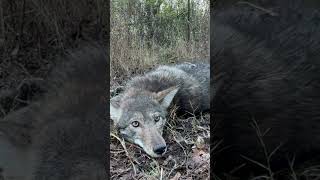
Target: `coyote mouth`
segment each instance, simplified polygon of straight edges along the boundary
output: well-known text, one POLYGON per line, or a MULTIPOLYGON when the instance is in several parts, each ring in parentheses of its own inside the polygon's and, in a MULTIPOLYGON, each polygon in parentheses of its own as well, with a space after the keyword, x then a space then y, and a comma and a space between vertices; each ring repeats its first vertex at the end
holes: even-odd
POLYGON ((145 151, 148 155, 152 157, 157 158, 163 157, 166 153, 165 151, 163 154, 157 154, 153 152, 147 152, 145 149, 145 151))

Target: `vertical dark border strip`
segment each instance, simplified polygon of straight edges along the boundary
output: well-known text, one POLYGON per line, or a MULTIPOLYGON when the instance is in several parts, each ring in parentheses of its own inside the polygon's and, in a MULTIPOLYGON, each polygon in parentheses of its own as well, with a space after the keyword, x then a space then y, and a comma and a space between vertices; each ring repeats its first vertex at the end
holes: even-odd
POLYGON ((107 176, 106 179, 110 179, 110 133, 110 110, 109 106, 110 98, 110 90, 109 92, 110 86, 110 11, 111 13, 110 4, 110 0, 105 0, 106 6, 106 10, 105 8, 107 18, 104 20, 106 25, 105 30, 106 34, 106 38, 104 42, 106 42, 107 59, 106 76, 106 124, 107 128, 106 137, 106 146, 105 144, 106 151, 105 149, 106 155, 106 163, 105 167, 107 176))
POLYGON ((213 141, 215 125, 214 121, 214 117, 212 111, 213 104, 212 100, 214 96, 213 83, 213 76, 212 78, 213 72, 213 49, 213 31, 213 11, 214 1, 216 0, 210 0, 210 24, 209 31, 210 29, 209 40, 209 44, 210 62, 210 104, 210 179, 214 179, 214 167, 213 148, 213 141))

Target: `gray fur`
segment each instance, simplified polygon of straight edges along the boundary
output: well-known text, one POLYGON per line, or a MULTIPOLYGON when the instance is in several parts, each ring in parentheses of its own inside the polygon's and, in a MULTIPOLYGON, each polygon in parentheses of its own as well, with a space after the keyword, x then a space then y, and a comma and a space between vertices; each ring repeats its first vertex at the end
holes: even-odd
POLYGON ((178 108, 178 112, 186 114, 191 113, 196 113, 209 110, 210 106, 209 97, 209 82, 210 74, 209 69, 209 64, 194 64, 187 63, 174 66, 161 66, 154 70, 143 75, 132 78, 127 84, 123 93, 111 99, 110 106, 110 113, 115 125, 119 130, 120 134, 127 140, 141 146, 150 155, 155 157, 162 156, 153 152, 153 149, 157 146, 166 146, 165 142, 162 136, 163 128, 165 124, 168 111, 171 105, 176 105, 178 108), (156 113, 161 118, 157 123, 154 117, 156 113), (131 124, 135 121, 139 122, 139 126, 135 127, 131 124))
POLYGON ((158 92, 174 86, 179 86, 180 88, 175 97, 173 104, 179 106, 180 111, 187 111, 192 112, 196 110, 196 108, 200 111, 209 110, 210 106, 208 98, 209 96, 210 67, 209 64, 197 64, 185 63, 174 66, 161 66, 154 70, 142 76, 136 77, 129 81, 126 88, 128 92, 129 90, 134 88, 135 89, 139 89, 143 91, 154 92, 158 92), (191 100, 192 106, 189 105, 191 100))

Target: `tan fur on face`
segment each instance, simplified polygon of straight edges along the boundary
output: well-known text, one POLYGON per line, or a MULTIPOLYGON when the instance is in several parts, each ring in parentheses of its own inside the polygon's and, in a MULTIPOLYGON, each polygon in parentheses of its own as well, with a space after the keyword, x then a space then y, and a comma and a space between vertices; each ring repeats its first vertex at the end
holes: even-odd
POLYGON ((160 155, 154 153, 153 148, 154 147, 158 145, 158 144, 162 144, 166 145, 166 143, 161 134, 156 128, 153 127, 149 128, 145 128, 139 135, 141 138, 141 144, 136 143, 139 145, 143 148, 146 153, 153 157, 159 157, 160 155))
MULTIPOLYGON (((115 110, 110 114, 116 114, 116 111, 120 111, 122 114, 118 115, 119 119, 117 124, 120 132, 127 140, 138 145, 142 147, 146 153, 153 157, 157 157, 162 156, 154 153, 154 149, 160 146, 166 147, 166 143, 162 136, 163 129, 165 124, 166 116, 161 106, 153 96, 146 96, 151 97, 142 102, 138 103, 140 98, 146 98, 142 96, 134 97, 130 97, 129 95, 145 93, 147 92, 137 91, 137 89, 130 89, 128 94, 122 97, 121 101, 118 102, 119 106, 116 110, 116 106, 113 110, 115 110), (135 121, 139 122, 139 127, 135 127, 131 124, 135 121), (157 122, 155 122, 154 117, 156 114, 161 119, 157 122), (158 103, 159 108, 156 110, 150 107, 153 105, 157 106, 158 103), (144 107, 144 102, 147 103, 154 102, 144 107), (141 103, 142 107, 130 109, 134 106, 138 107, 141 103)), ((151 95, 153 93, 147 93, 151 95)))
MULTIPOLYGON (((131 126, 127 128, 129 128, 136 133, 133 142, 143 148, 146 153, 153 157, 158 157, 161 155, 156 154, 153 152, 153 148, 160 144, 165 145, 166 145, 166 143, 162 136, 162 132, 163 128, 157 128, 154 124, 146 123, 145 124, 144 118, 141 112, 135 112, 132 118, 131 117, 131 122, 133 121, 137 121, 141 124, 140 125, 139 127, 133 127, 131 126)), ((152 117, 152 114, 148 115, 152 117)))

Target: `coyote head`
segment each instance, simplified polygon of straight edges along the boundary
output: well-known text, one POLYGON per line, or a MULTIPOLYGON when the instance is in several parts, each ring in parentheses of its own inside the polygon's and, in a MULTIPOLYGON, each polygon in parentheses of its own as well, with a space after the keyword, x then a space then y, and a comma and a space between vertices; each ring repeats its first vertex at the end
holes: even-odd
POLYGON ((170 105, 179 88, 177 87, 172 87, 165 90, 155 93, 138 89, 129 89, 122 94, 115 97, 111 99, 110 104, 110 112, 111 118, 114 122, 114 123, 122 137, 128 141, 136 144, 143 148, 146 153, 153 157, 159 157, 165 153, 167 148, 166 143, 162 135, 163 129, 166 122, 167 109, 170 105))

